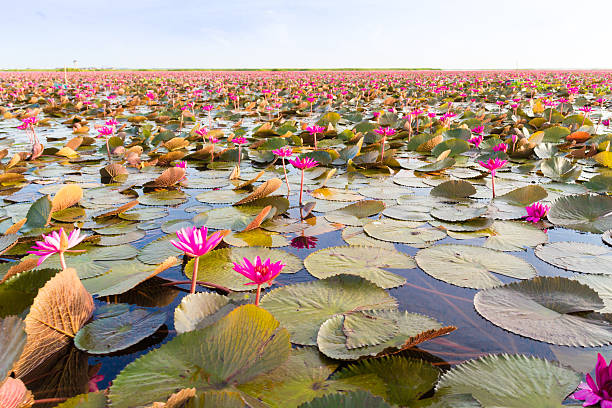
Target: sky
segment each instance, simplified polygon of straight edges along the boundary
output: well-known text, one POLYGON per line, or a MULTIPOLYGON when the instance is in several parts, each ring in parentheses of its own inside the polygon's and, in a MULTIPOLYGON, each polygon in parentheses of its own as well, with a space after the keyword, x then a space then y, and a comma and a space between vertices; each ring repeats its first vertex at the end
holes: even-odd
POLYGON ((450 69, 612 69, 612 55, 610 51, 612 4, 610 0, 571 1, 567 0, 403 0, 326 0, 229 0, 212 2, 208 0, 31 0, 26 1, 2 1, 2 21, 0 25, 0 69, 74 67, 98 67, 131 68, 414 68, 424 67, 450 69))

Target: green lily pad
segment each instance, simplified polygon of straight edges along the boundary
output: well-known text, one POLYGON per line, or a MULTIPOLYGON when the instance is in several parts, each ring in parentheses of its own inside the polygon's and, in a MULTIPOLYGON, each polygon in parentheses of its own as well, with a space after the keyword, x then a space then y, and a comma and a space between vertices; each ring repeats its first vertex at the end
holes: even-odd
POLYGON ((553 344, 580 347, 595 347, 612 343, 612 316, 592 312, 604 309, 603 301, 593 289, 576 281, 560 277, 538 277, 530 280, 512 283, 478 292, 474 298, 474 305, 478 313, 494 324, 516 334, 553 344))
MULTIPOLYGON (((448 333, 456 329, 452 326, 444 327, 434 319, 418 314, 393 310, 383 310, 379 311, 358 312, 392 321, 397 328, 397 333, 386 340, 374 345, 365 345, 361 347, 347 348, 347 337, 344 331, 347 314, 337 314, 331 317, 322 324, 317 334, 317 344, 321 352, 331 358, 345 360, 354 360, 368 356, 375 356, 388 353, 393 353, 414 346, 428 340, 448 333)), ((369 337, 374 335, 369 333, 369 337)))
MULTIPOLYGON (((259 206, 248 205, 216 208, 205 213, 208 217, 206 226, 209 228, 221 230, 228 229, 235 231, 242 231, 251 223, 264 208, 259 206)), ((270 219, 276 214, 273 208, 264 219, 264 221, 270 219)))
POLYGON ((529 247, 533 247, 548 242, 548 235, 538 227, 524 222, 504 221, 496 221, 485 231, 489 237, 484 243, 484 247, 501 251, 522 251, 529 247))
POLYGON ((495 273, 519 279, 528 279, 536 275, 536 269, 525 261, 512 255, 482 247, 453 244, 444 244, 422 249, 414 256, 418 266, 424 271, 435 278, 457 286, 479 289, 489 288, 502 284, 500 280, 491 273, 495 273))
POLYGON ((389 242, 378 240, 374 238, 368 236, 364 231, 363 227, 345 227, 342 231, 342 238, 347 244, 352 246, 379 247, 390 250, 395 250, 394 244, 389 242))
POLYGON ((290 241, 282 235, 277 233, 265 230, 261 228, 258 228, 253 230, 242 232, 233 232, 224 237, 224 241, 230 245, 238 247, 254 246, 267 247, 281 247, 289 245, 290 241))
POLYGON ((526 206, 545 199, 548 195, 547 191, 542 187, 538 185, 530 185, 518 188, 495 198, 495 201, 503 201, 515 206, 526 206))
POLYGON ((165 312, 137 308, 131 311, 127 311, 121 310, 114 314, 107 314, 92 321, 80 329, 74 338, 74 342, 76 347, 91 354, 106 354, 125 349, 152 335, 165 323, 166 317, 165 312))
POLYGON ((195 198, 199 201, 204 203, 219 204, 232 204, 246 197, 249 194, 241 190, 240 191, 230 190, 211 190, 198 194, 195 198))
POLYGON ((172 245, 169 241, 177 239, 175 234, 170 234, 151 242, 140 249, 137 259, 145 264, 154 265, 162 263, 167 257, 180 255, 184 253, 172 245))
POLYGON ((442 183, 433 188, 430 192, 431 195, 439 197, 449 198, 451 199, 466 198, 476 194, 476 190, 472 184, 464 180, 450 180, 442 183))
POLYGON ((572 278, 596 291, 604 303, 604 308, 598 310, 598 313, 612 313, 612 275, 590 275, 582 274, 580 275, 576 275, 572 278))
POLYGON ((605 274, 612 275, 612 268, 610 267, 612 260, 612 248, 603 246, 577 242, 555 242, 537 246, 534 252, 537 257, 548 263, 563 269, 579 272, 597 274, 605 274))
POLYGON ((396 300, 374 284, 357 276, 337 275, 326 279, 286 286, 271 291, 262 298, 261 306, 272 313, 291 334, 292 343, 304 345, 316 345, 317 333, 321 324, 334 315, 348 312, 357 309, 366 311, 395 309, 397 305, 396 300))
POLYGON ((581 378, 579 374, 556 363, 531 356, 500 354, 502 355, 491 355, 468 361, 453 368, 442 376, 436 388, 437 392, 445 391, 451 394, 472 394, 484 408, 523 408, 527 407, 540 408, 559 408, 566 396, 573 392, 579 383, 581 378))
POLYGON ((548 220, 554 224, 576 230, 595 233, 602 233, 612 227, 612 196, 591 195, 584 194, 561 197, 554 202, 548 214, 548 220))
MULTIPOLYGON (((223 286, 235 291, 248 291, 256 288, 255 286, 246 284, 251 281, 233 269, 233 262, 243 262, 243 258, 247 258, 252 261, 258 256, 264 260, 269 258, 273 263, 281 261, 286 265, 280 273, 287 274, 295 273, 303 268, 302 261, 296 256, 279 249, 275 249, 262 247, 239 247, 237 248, 227 248, 214 250, 200 257, 197 280, 209 282, 223 286)), ((186 266, 184 271, 186 276, 191 279, 193 272, 194 259, 190 259, 186 266)), ((261 287, 266 287, 269 285, 264 285, 261 287)))
POLYGON ((0 384, 4 381, 7 376, 11 373, 13 366, 17 361, 21 355, 26 342, 25 322, 17 316, 8 316, 4 318, 0 318, 0 354, 2 355, 2 359, 0 359, 0 384))
POLYGON ((385 219, 373 221, 364 226, 364 231, 371 237, 385 241, 403 243, 420 248, 431 245, 436 241, 440 240, 446 237, 446 233, 442 230, 429 228, 417 228, 418 223, 407 221, 402 221, 385 219))
POLYGON ((329 394, 312 400, 299 406, 299 408, 355 408, 359 407, 366 408, 393 408, 381 398, 373 395, 365 391, 356 391, 342 394, 339 393, 329 394))
POLYGON ((33 270, 20 273, 10 278, 0 286, 0 317, 5 317, 11 315, 18 315, 25 317, 25 313, 38 293, 39 289, 43 287, 45 283, 59 272, 59 269, 42 268, 44 269, 33 270))
POLYGON ((489 208, 485 206, 477 207, 462 205, 448 205, 446 206, 442 206, 432 209, 431 214, 436 219, 449 222, 468 221, 480 217, 486 213, 489 208))
POLYGON ((553 180, 562 182, 575 181, 580 175, 582 170, 580 166, 574 164, 565 157, 557 156, 542 160, 540 168, 543 174, 553 180))
POLYGON ((304 260, 304 264, 309 273, 318 278, 322 279, 341 274, 354 275, 364 278, 385 289, 400 286, 405 283, 405 278, 383 269, 413 269, 416 265, 411 257, 398 251, 375 247, 343 246, 329 247, 312 253, 304 260))
POLYGON ((168 212, 166 209, 156 208, 137 208, 139 209, 132 210, 118 214, 119 218, 130 221, 146 221, 153 220, 161 218, 168 216, 168 212))
POLYGON ((367 218, 377 214, 384 210, 385 206, 384 202, 376 200, 363 200, 334 211, 329 212, 324 216, 329 222, 333 222, 351 226, 363 226, 364 222, 367 222, 367 218))
POLYGON ((200 329, 209 326, 222 318, 238 307, 249 302, 248 296, 235 297, 223 296, 213 292, 202 292, 189 295, 183 298, 180 304, 174 311, 174 318, 175 328, 178 334, 200 329))
POLYGON ((107 406, 106 402, 106 395, 104 391, 100 391, 96 392, 92 392, 85 394, 81 394, 74 397, 70 398, 64 402, 56 406, 56 408, 104 408, 107 406))
POLYGON ((109 397, 112 407, 123 408, 148 405, 154 401, 166 401, 170 395, 180 389, 196 387, 200 392, 213 391, 235 391, 235 387, 253 380, 283 364, 289 356, 291 348, 287 330, 279 327, 279 324, 269 312, 253 305, 245 305, 234 310, 222 319, 210 326, 178 335, 169 342, 139 358, 125 367, 115 379, 109 393, 109 397))
POLYGON ((148 193, 143 195, 138 198, 139 203, 143 205, 156 206, 172 206, 181 204, 187 201, 187 195, 183 192, 179 190, 161 190, 156 192, 148 193))

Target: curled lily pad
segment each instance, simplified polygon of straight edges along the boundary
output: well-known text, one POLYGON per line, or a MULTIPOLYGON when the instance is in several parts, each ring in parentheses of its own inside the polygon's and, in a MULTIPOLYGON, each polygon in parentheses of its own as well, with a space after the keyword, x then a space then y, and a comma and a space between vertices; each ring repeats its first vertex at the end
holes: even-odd
MULTIPOLYGON (((257 256, 263 259, 270 259, 273 263, 281 261, 286 265, 283 269, 281 273, 295 273, 303 268, 302 261, 296 256, 282 250, 262 247, 240 247, 236 248, 225 248, 212 251, 200 257, 198 272, 198 280, 210 282, 216 284, 221 285, 235 291, 247 291, 255 288, 250 285, 245 285, 250 281, 240 274, 233 270, 233 262, 242 262, 245 257, 252 261, 257 256)), ((194 259, 190 259, 185 268, 185 274, 191 279, 193 272, 194 259)))
POLYGON ((491 273, 495 273, 519 279, 526 279, 536 276, 536 269, 525 261, 512 255, 482 247, 453 244, 442 244, 420 250, 415 257, 418 266, 424 271, 435 278, 457 286, 479 289, 490 288, 503 283, 491 273))
POLYGON ((608 229, 612 228, 612 197, 608 196, 594 195, 582 194, 584 195, 573 195, 559 198, 553 204, 548 215, 548 220, 554 224, 568 228, 587 232, 602 233, 608 229))
POLYGON ((566 182, 575 180, 579 177, 582 170, 580 166, 574 164, 566 158, 559 156, 544 159, 541 163, 541 170, 544 175, 552 179, 552 180, 566 182))
POLYGON ((212 324, 219 320, 241 305, 249 302, 248 296, 223 296, 213 292, 202 292, 189 295, 183 298, 180 305, 174 310, 174 318, 175 328, 178 334, 203 328, 212 324))
POLYGON ((576 281, 560 277, 538 277, 527 281, 516 282, 482 291, 475 295, 474 304, 478 313, 494 324, 519 335, 558 345, 593 347, 612 343, 612 316, 592 312, 603 309, 604 305, 602 300, 593 289, 576 281))
POLYGON ((395 309, 397 305, 396 300, 374 284, 357 276, 340 275, 316 281, 286 286, 273 290, 263 297, 261 306, 272 313, 291 334, 291 341, 296 344, 309 345, 316 345, 317 334, 322 323, 334 315, 348 312, 357 309, 366 311, 395 309))
MULTIPOLYGON (((416 345, 433 338, 452 332, 456 328, 451 326, 445 327, 434 319, 418 314, 393 310, 359 312, 388 321, 397 328, 396 332, 385 340, 373 345, 366 344, 360 347, 349 348, 347 343, 348 339, 345 331, 348 314, 337 314, 326 321, 321 325, 317 337, 317 344, 321 352, 331 358, 345 360, 355 360, 361 357, 382 355, 391 352, 396 352, 416 345)), ((361 333, 362 338, 371 339, 374 333, 361 333)), ((365 330, 372 330, 373 327, 361 326, 365 330)))
POLYGON ((75 346, 81 350, 85 351, 91 354, 106 354, 125 349, 152 335, 158 329, 163 325, 166 319, 166 314, 162 311, 147 310, 139 308, 129 311, 121 310, 116 313, 107 314, 94 320, 81 328, 74 338, 75 346))
POLYGON ((610 268, 612 260, 612 249, 605 246, 576 242, 555 242, 537 246, 534 252, 537 257, 550 264, 568 270, 586 273, 612 275, 612 268, 610 268))
POLYGON ((383 288, 390 288, 400 286, 405 283, 405 278, 383 269, 413 269, 416 265, 411 257, 398 251, 377 247, 342 246, 326 248, 310 254, 304 261, 304 265, 311 274, 320 279, 341 274, 356 275, 368 280, 383 288))
POLYGON ((500 354, 502 355, 491 355, 468 361, 453 368, 442 376, 436 388, 436 392, 445 392, 449 394, 472 394, 482 406, 490 408, 499 407, 515 408, 534 407, 559 407, 566 397, 575 390, 580 381, 581 375, 556 363, 531 356, 500 354))
POLYGON ((418 228, 419 223, 408 221, 386 220, 377 220, 369 223, 364 226, 364 231, 371 237, 385 241, 403 243, 420 248, 431 245, 436 241, 440 240, 446 237, 446 233, 442 230, 429 228, 418 228))
POLYGON ((516 206, 527 206, 538 201, 545 199, 548 195, 547 191, 542 187, 538 185, 529 185, 527 186, 521 187, 511 191, 503 195, 495 197, 495 201, 503 201, 516 206))
POLYGON ((575 276, 572 278, 583 284, 588 286, 597 292, 598 295, 600 296, 604 303, 604 308, 597 311, 600 313, 612 313, 612 275, 603 275, 581 274, 575 276))
POLYGON ((374 200, 363 200, 334 211, 328 212, 324 217, 329 221, 351 226, 362 226, 368 217, 379 213, 385 209, 385 205, 382 201, 374 200))
POLYGON ((159 348, 148 353, 126 366, 113 382, 109 394, 112 407, 122 407, 143 406, 159 400, 166 401, 168 397, 179 389, 196 387, 200 392, 213 391, 234 391, 236 386, 253 380, 259 376, 278 367, 286 361, 290 352, 289 333, 265 310, 252 305, 245 305, 234 310, 211 326, 181 334, 159 348))

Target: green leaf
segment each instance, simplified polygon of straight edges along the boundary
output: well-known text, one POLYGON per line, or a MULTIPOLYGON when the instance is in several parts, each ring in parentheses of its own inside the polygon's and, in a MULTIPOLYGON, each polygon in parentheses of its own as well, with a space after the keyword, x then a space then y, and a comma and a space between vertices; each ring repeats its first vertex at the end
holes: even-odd
POLYGON ((175 328, 178 334, 204 328, 214 323, 222 318, 239 306, 250 302, 248 295, 235 296, 231 297, 227 296, 223 296, 213 292, 203 292, 188 295, 184 297, 174 311, 174 320, 175 328))
POLYGON ((379 213, 385 209, 385 205, 384 202, 377 200, 362 200, 334 211, 328 212, 325 216, 326 220, 350 226, 362 226, 368 217, 372 216, 379 213))
POLYGON ((527 206, 544 199, 548 196, 547 191, 542 187, 538 185, 526 185, 528 186, 521 187, 511 191, 501 196, 496 196, 495 201, 503 201, 516 206, 527 206))
POLYGON ((154 401, 165 401, 173 393, 182 388, 196 388, 197 392, 218 391, 235 391, 235 387, 253 380, 259 376, 278 367, 288 359, 291 348, 287 330, 279 327, 279 323, 265 310, 253 305, 245 305, 234 310, 218 322, 202 329, 181 334, 159 348, 148 353, 126 366, 113 382, 109 393, 110 405, 115 408, 125 408, 150 404, 154 401))
POLYGON ((405 283, 405 278, 383 269, 411 269, 415 267, 415 263, 411 257, 396 250, 385 249, 380 247, 338 246, 326 248, 312 253, 304 260, 304 264, 309 273, 320 279, 341 274, 354 275, 364 278, 385 289, 400 286, 405 283))
POLYGON ((545 176, 557 181, 563 182, 574 181, 579 177, 582 170, 580 166, 575 165, 569 160, 561 156, 557 156, 552 158, 542 160, 540 169, 545 176))
POLYGON ((91 354, 106 354, 125 349, 152 335, 165 323, 166 317, 165 312, 161 311, 155 311, 138 308, 127 312, 121 311, 116 314, 105 315, 94 320, 80 329, 74 338, 74 342, 76 347, 91 354))
POLYGON ((85 394, 81 394, 74 397, 70 398, 64 402, 56 406, 56 408, 106 408, 106 394, 102 391, 98 392, 92 392, 85 394))
POLYGON ((315 399, 299 406, 299 408, 370 408, 393 408, 381 398, 364 391, 355 391, 344 394, 334 393, 336 394, 329 394, 315 399))
POLYGON ((446 237, 446 233, 442 230, 430 228, 417 228, 418 223, 407 221, 402 221, 390 219, 384 219, 382 220, 376 220, 369 223, 364 226, 364 231, 371 237, 385 241, 392 242, 404 243, 418 248, 422 248, 431 245, 436 241, 440 240, 446 237))
POLYGON ((52 202, 48 196, 43 196, 34 202, 30 207, 26 215, 27 221, 23 228, 23 231, 28 231, 33 229, 45 227, 51 215, 52 202))
POLYGON ((560 277, 537 277, 530 280, 512 283, 478 292, 474 298, 474 305, 478 313, 494 324, 519 335, 554 344, 578 347, 595 347, 612 343, 612 331, 611 316, 591 312, 603 309, 604 305, 602 300, 593 289, 574 280, 560 277))
POLYGON ((553 362, 533 357, 503 354, 486 356, 475 360, 470 360, 453 368, 442 376, 436 388, 437 392, 445 391, 451 394, 472 394, 484 408, 495 408, 499 407, 512 408, 559 408, 567 395, 574 391, 580 381, 580 375, 553 362))
POLYGON ((4 317, 10 315, 19 315, 25 317, 25 313, 38 293, 39 289, 43 287, 47 281, 60 271, 55 269, 44 268, 20 273, 10 278, 0 286, 0 317, 4 317))
POLYGON ((519 279, 527 279, 535 276, 536 272, 535 268, 522 259, 506 253, 482 247, 453 244, 442 244, 423 249, 416 254, 415 259, 419 267, 424 271, 435 278, 457 286, 479 289, 494 287, 502 283, 492 272, 519 279))
POLYGON ((428 340, 453 331, 456 327, 450 326, 444 327, 437 321, 429 317, 414 313, 402 312, 395 310, 377 310, 379 311, 356 312, 391 320, 398 329, 397 333, 390 338, 376 345, 348 349, 347 344, 347 337, 343 330, 344 324, 347 314, 337 314, 327 320, 321 325, 317 337, 317 344, 321 352, 331 358, 345 360, 356 360, 362 357, 375 356, 396 352, 416 345, 428 340))
POLYGON ((553 204, 548 215, 548 220, 557 225, 581 231, 597 233, 602 233, 612 227, 612 196, 607 196, 582 194, 584 195, 573 195, 559 198, 553 204))
POLYGON ((263 297, 261 303, 262 307, 271 312, 291 334, 291 341, 296 344, 307 345, 315 345, 318 331, 321 324, 334 315, 348 312, 356 309, 361 310, 383 310, 394 309, 398 306, 396 300, 374 284, 357 276, 341 275, 315 281, 286 286, 272 290, 263 297))
MULTIPOLYGON (((275 249, 262 247, 240 247, 236 248, 226 248, 214 250, 200 257, 199 266, 197 275, 199 281, 205 281, 224 286, 235 291, 249 291, 256 287, 247 284, 250 280, 233 270, 233 262, 243 262, 244 257, 252 261, 257 256, 265 260, 269 258, 273 263, 281 261, 286 265, 283 269, 281 273, 293 274, 303 268, 302 261, 296 256, 279 249, 275 249)), ((185 268, 185 274, 190 280, 193 273, 194 259, 190 259, 185 268)), ((269 285, 264 285, 261 287, 266 287, 269 285)))
POLYGON ((14 364, 20 357, 25 346, 26 341, 25 324, 23 320, 16 316, 8 316, 4 318, 0 318, 0 354, 2 357, 0 360, 0 385, 11 372, 14 364))
POLYGON ((612 275, 612 268, 610 268, 612 260, 612 248, 604 246, 578 242, 556 242, 540 245, 535 248, 534 252, 537 257, 548 263, 563 269, 586 273, 612 275))

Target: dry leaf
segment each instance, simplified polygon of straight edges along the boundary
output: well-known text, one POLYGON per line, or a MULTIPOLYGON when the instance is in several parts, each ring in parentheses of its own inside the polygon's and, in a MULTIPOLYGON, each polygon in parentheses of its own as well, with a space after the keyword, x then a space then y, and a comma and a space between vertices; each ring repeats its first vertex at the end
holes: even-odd
POLYGON ((112 163, 99 170, 101 171, 100 172, 101 177, 106 178, 113 178, 119 175, 125 174, 129 174, 126 168, 120 164, 118 163, 112 163))
POLYGON ((0 407, 5 408, 30 408, 34 403, 34 398, 31 392, 26 387, 24 383, 19 379, 8 377, 0 388, 0 407))
POLYGON ((58 156, 66 157, 68 158, 77 157, 78 155, 74 150, 68 147, 64 147, 59 150, 59 151, 55 153, 58 156))
POLYGON ((77 136, 76 136, 66 143, 65 147, 67 147, 75 151, 80 147, 83 142, 83 137, 77 136))
POLYGON ((4 234, 5 235, 17 233, 21 228, 27 221, 27 218, 24 218, 14 224, 7 229, 4 234))
POLYGON ((169 151, 178 150, 176 149, 181 149, 188 146, 190 142, 181 137, 175 137, 162 144, 169 151))
POLYGON ((280 179, 276 178, 272 178, 261 185, 250 194, 246 197, 235 203, 234 205, 239 205, 247 203, 267 196, 275 191, 280 188, 283 183, 280 179))
POLYGON ((68 268, 53 276, 39 291, 25 320, 27 339, 26 345, 22 354, 14 369, 17 376, 22 377, 30 372, 50 358, 55 354, 71 344, 72 339, 83 325, 88 321, 94 310, 93 298, 81 283, 74 269, 68 268))
POLYGON ((273 206, 269 205, 262 209, 262 210, 253 220, 242 232, 244 232, 252 230, 260 227, 261 224, 270 212, 273 206))
POLYGON ((166 403, 159 402, 155 402, 146 408, 179 408, 183 407, 188 400, 192 398, 196 395, 196 388, 186 388, 188 389, 183 389, 178 392, 171 395, 166 403))
POLYGON ((6 166, 7 169, 11 168, 18 164, 21 160, 21 157, 19 153, 15 154, 6 166))
POLYGON ((167 169, 157 178, 153 181, 144 184, 145 187, 169 187, 174 185, 179 182, 185 178, 186 170, 183 168, 177 167, 173 167, 167 169))
POLYGON ((82 188, 78 185, 74 184, 67 184, 58 191, 55 195, 52 200, 52 207, 51 212, 61 211, 74 205, 78 203, 83 197, 83 192, 82 188))
POLYGON ((248 186, 252 184, 260 178, 265 172, 266 171, 262 170, 253 178, 235 187, 234 190, 238 190, 243 189, 248 186))
POLYGON ((3 283, 13 276, 23 272, 31 270, 37 267, 38 258, 28 258, 23 260, 15 265, 9 268, 7 272, 0 282, 1 285, 3 283))
POLYGON ((121 206, 109 211, 96 216, 95 217, 95 218, 99 218, 108 217, 120 214, 134 207, 139 204, 139 200, 133 200, 121 206))
POLYGON ((229 180, 235 180, 239 179, 240 175, 240 169, 238 165, 236 165, 232 171, 229 177, 229 180))

